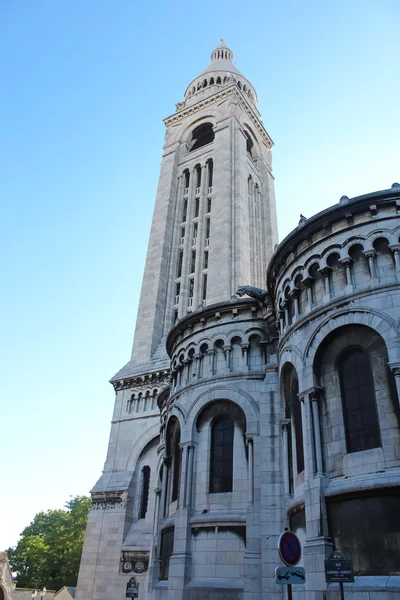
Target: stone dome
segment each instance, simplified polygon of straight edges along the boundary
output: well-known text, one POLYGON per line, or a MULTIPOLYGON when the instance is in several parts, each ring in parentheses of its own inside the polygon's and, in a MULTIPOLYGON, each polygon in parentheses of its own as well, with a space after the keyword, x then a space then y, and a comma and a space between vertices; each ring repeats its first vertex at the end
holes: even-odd
POLYGON ((211 63, 203 72, 190 83, 185 92, 185 99, 191 98, 200 92, 204 92, 208 87, 212 94, 216 92, 218 87, 223 87, 235 83, 250 100, 257 106, 257 96, 253 87, 250 83, 233 64, 233 60, 234 56, 232 51, 225 43, 223 39, 211 54, 211 63))

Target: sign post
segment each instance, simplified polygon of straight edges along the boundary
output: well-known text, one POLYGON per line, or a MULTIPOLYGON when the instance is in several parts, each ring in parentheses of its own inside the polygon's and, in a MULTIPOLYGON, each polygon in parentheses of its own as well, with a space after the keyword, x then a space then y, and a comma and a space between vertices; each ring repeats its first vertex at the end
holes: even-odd
POLYGON ((334 582, 339 582, 340 599, 344 600, 344 593, 343 582, 353 582, 354 580, 352 561, 347 559, 344 554, 338 551, 333 551, 328 560, 325 560, 325 574, 327 583, 334 582))
POLYGON ((136 582, 136 578, 135 577, 131 577, 128 582, 126 586, 126 598, 138 598, 138 593, 139 583, 136 582))
POLYGON ((296 566, 301 558, 302 550, 300 541, 296 534, 286 529, 280 536, 278 542, 278 550, 281 560, 285 563, 286 567, 277 567, 275 571, 276 583, 288 586, 288 600, 292 600, 292 584, 304 584, 306 580, 306 576, 304 568, 296 566))

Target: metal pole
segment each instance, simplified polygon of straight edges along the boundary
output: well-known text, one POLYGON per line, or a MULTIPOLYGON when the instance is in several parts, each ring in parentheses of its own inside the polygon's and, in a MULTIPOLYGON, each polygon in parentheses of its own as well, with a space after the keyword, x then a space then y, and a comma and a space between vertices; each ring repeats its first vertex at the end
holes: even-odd
POLYGON ((292 584, 288 584, 288 600, 292 600, 293 596, 292 595, 292 584))
POLYGON ((340 600, 344 600, 344 592, 343 583, 341 582, 339 582, 340 598, 340 600))

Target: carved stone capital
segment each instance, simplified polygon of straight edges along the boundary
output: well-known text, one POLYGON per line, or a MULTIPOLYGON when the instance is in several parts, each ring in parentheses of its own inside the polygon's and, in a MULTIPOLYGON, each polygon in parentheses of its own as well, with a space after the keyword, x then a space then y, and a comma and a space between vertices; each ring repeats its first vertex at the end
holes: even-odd
POLYGON ((106 510, 125 509, 127 505, 128 501, 128 495, 127 491, 108 491, 104 492, 94 492, 92 495, 92 510, 106 510))

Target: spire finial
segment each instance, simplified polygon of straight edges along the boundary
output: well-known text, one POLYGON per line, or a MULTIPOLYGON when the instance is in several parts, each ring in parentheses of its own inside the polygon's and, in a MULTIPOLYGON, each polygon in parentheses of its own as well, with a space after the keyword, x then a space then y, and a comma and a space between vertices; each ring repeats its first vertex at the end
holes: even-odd
POLYGON ((220 43, 214 51, 212 52, 211 57, 212 62, 216 61, 217 60, 226 60, 230 62, 233 60, 233 54, 232 52, 226 44, 223 38, 221 38, 220 43))

